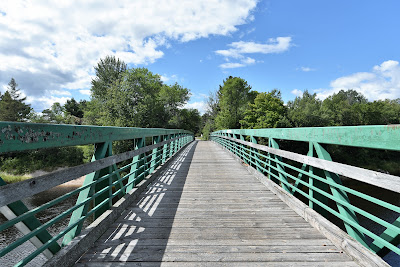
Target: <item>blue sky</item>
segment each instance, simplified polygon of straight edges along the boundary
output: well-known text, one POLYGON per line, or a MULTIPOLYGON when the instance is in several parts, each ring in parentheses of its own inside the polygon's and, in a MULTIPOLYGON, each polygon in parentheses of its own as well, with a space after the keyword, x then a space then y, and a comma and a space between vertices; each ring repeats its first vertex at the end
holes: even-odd
POLYGON ((50 3, 39 1, 14 1, 0 6, 0 89, 3 93, 10 78, 14 77, 34 109, 39 112, 56 102, 64 103, 68 98, 89 99, 90 80, 93 76, 93 67, 100 58, 113 53, 132 67, 145 67, 160 75, 167 84, 176 82, 191 90, 192 97, 187 106, 198 108, 204 112, 206 96, 217 89, 228 76, 238 76, 245 79, 253 89, 262 92, 276 88, 281 90, 284 102, 292 100, 304 90, 317 93, 321 99, 341 89, 355 89, 362 93, 370 100, 400 97, 400 33, 399 1, 308 1, 286 0, 262 1, 251 0, 201 1, 120 1, 118 7, 93 1, 81 4, 71 1, 50 3))

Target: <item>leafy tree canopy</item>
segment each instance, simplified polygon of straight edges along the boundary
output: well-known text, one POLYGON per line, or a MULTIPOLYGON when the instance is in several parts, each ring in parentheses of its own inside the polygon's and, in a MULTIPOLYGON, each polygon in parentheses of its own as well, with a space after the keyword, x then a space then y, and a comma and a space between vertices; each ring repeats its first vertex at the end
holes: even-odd
POLYGON ((244 113, 249 102, 253 102, 255 97, 257 93, 251 90, 251 88, 244 79, 238 77, 234 77, 230 76, 228 79, 224 80, 223 84, 217 93, 219 101, 219 106, 220 110, 215 119, 216 127, 218 129, 227 129, 240 128, 240 120, 244 118, 244 113))
POLYGON ((290 127, 290 125, 285 117, 287 112, 287 108, 285 107, 283 102, 281 98, 281 94, 279 90, 274 90, 268 93, 263 92, 258 94, 253 103, 249 103, 247 108, 244 114, 245 115, 244 119, 240 121, 242 128, 258 129, 265 128, 273 128, 287 126, 285 127, 290 127))
POLYGON ((92 97, 97 98, 104 99, 108 88, 122 77, 122 74, 126 71, 127 67, 126 63, 120 60, 115 58, 115 56, 107 56, 103 59, 100 60, 95 68, 94 66, 96 77, 92 81, 92 88, 91 86, 92 97))

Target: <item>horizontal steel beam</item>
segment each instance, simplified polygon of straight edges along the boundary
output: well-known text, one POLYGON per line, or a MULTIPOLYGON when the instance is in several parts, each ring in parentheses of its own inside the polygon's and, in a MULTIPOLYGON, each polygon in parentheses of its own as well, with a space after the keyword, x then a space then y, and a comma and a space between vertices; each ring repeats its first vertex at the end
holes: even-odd
POLYGON ((175 134, 193 134, 192 132, 184 130, 174 129, 152 128, 116 127, 69 125, 41 124, 37 123, 5 122, 0 122, 0 153, 29 150, 43 148, 50 148, 57 147, 81 145, 97 143, 102 143, 108 141, 126 140, 145 137, 157 136, 175 134))
POLYGON ((399 193, 400 193, 400 177, 365 169, 331 161, 303 155, 288 151, 273 148, 249 142, 234 138, 222 136, 217 136, 217 137, 233 141, 257 149, 283 157, 291 160, 318 168, 350 178, 370 184, 382 188, 399 193))
POLYGON ((26 198, 67 182, 78 178, 90 173, 100 170, 104 168, 131 158, 135 156, 152 150, 156 148, 177 140, 179 137, 171 139, 159 143, 116 155, 111 156, 106 158, 81 165, 57 171, 34 178, 29 179, 21 182, 0 186, 0 207, 26 198))
POLYGON ((227 133, 248 136, 271 138, 296 141, 315 142, 325 144, 334 144, 338 145, 359 147, 392 150, 400 150, 400 125, 378 125, 374 126, 350 126, 328 127, 287 128, 250 129, 236 129, 222 130, 211 133, 214 134, 222 134, 227 133))

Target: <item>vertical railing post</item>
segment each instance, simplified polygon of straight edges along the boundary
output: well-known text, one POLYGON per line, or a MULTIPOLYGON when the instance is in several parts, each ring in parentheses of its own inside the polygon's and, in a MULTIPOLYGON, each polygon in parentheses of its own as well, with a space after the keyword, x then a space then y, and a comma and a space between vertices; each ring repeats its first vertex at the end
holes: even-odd
MULTIPOLYGON (((96 191, 101 189, 108 185, 109 181, 105 180, 97 184, 91 186, 85 189, 80 192, 76 203, 79 204, 91 197, 96 191)), ((111 149, 111 142, 101 143, 95 144, 95 150, 94 154, 92 158, 92 162, 106 157, 112 154, 111 149)), ((87 214, 90 204, 86 203, 77 209, 73 212, 70 220, 69 225, 73 224, 87 214)), ((96 180, 100 177, 105 175, 110 172, 110 166, 103 169, 86 175, 83 185, 84 186, 91 183, 96 180)), ((80 222, 65 235, 63 241, 63 245, 67 244, 76 236, 81 232, 82 228, 83 222, 80 222)), ((104 192, 94 200, 95 204, 99 203, 108 197, 108 192, 104 192)), ((99 211, 95 212, 95 217, 99 215, 99 211)), ((105 208, 108 209, 108 206, 105 208)))
MULTIPOLYGON (((246 155, 246 151, 245 149, 246 145, 242 144, 240 144, 241 151, 243 160, 246 164, 249 164, 249 159, 246 155)), ((244 141, 245 140, 244 136, 240 134, 240 136, 239 134, 240 140, 244 141)))
MULTIPOLYGON (((348 234, 365 246, 368 247, 364 234, 349 224, 344 221, 344 225, 346 229, 348 234)), ((357 217, 354 211, 345 206, 336 202, 337 207, 341 215, 358 224, 359 224, 357 217)), ((334 198, 338 199, 344 202, 350 203, 349 199, 346 192, 333 186, 329 186, 332 194, 334 198)), ((318 143, 314 142, 313 144, 317 153, 318 157, 325 160, 332 161, 330 154, 318 143)), ((325 177, 328 181, 336 183, 342 185, 341 181, 338 175, 324 170, 325 177)))
MULTIPOLYGON (((314 195, 314 192, 312 188, 314 183, 314 178, 311 176, 310 175, 308 179, 309 183, 309 207, 312 209, 314 209, 314 202, 310 199, 313 199, 314 195)), ((314 148, 312 142, 309 142, 309 151, 307 155, 308 156, 313 157, 314 155, 314 148)), ((313 166, 309 166, 309 174, 312 175, 313 173, 313 166)))
MULTIPOLYGON (((157 160, 159 153, 159 148, 154 148, 152 151, 151 163, 150 165, 149 174, 151 173, 158 167, 157 160)), ((151 139, 153 139, 153 144, 156 144, 160 142, 160 136, 155 136, 151 139)))
MULTIPOLYGON (((131 174, 128 179, 128 183, 129 185, 127 187, 126 192, 129 192, 134 188, 138 181, 136 181, 137 177, 141 175, 143 173, 144 163, 144 154, 139 154, 141 155, 134 156, 132 160, 132 165, 130 169, 131 174)), ((139 149, 145 146, 145 138, 143 137, 135 140, 135 149, 139 149)))
MULTIPOLYGON (((167 152, 168 154, 168 148, 169 144, 167 143, 168 144, 164 144, 162 152, 163 153, 162 158, 162 163, 163 165, 166 161, 168 156, 167 152)), ((170 135, 164 135, 163 141, 168 141, 170 139, 170 135)))
MULTIPOLYGON (((177 140, 175 140, 170 143, 170 147, 169 151, 170 153, 170 157, 172 157, 175 152, 175 148, 177 140)), ((177 136, 177 134, 173 134, 172 137, 172 138, 176 138, 177 136)))
MULTIPOLYGON (((262 169, 259 167, 261 167, 259 161, 258 162, 259 156, 254 153, 252 153, 252 155, 254 159, 254 166, 257 170, 258 171, 262 173, 263 173, 262 169)), ((250 137, 252 143, 257 144, 257 139, 253 136, 250 137)), ((254 152, 257 151, 255 148, 250 149, 254 152)))

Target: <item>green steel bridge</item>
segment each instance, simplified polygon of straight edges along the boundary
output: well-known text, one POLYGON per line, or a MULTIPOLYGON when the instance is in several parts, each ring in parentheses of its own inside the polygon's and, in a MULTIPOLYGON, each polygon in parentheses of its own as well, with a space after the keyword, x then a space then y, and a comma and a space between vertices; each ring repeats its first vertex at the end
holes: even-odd
POLYGON ((51 266, 204 266, 381 266, 400 265, 400 177, 333 161, 326 146, 353 147, 374 151, 371 155, 385 151, 400 151, 400 125, 374 126, 294 128, 286 129, 234 129, 217 131, 211 134, 210 141, 197 141, 191 132, 185 130, 130 128, 0 122, 0 154, 50 148, 94 144, 94 154, 90 163, 57 171, 13 184, 7 184, 0 178, 0 211, 4 217, 0 226, 0 266, 40 265, 51 266), (50 190, 85 176, 83 184, 38 206, 28 205, 26 199, 47 194, 50 190), (113 155, 113 144, 128 139, 132 150, 113 155), (5 233, 14 228, 19 232, 9 241, 5 233), (48 210, 53 210, 52 216, 39 216, 48 210), (59 205, 71 200, 69 207, 59 205))

